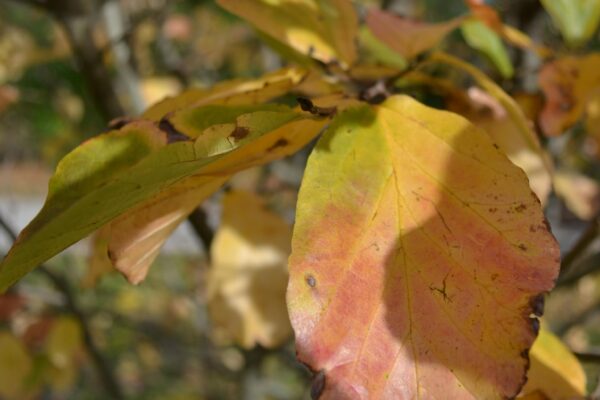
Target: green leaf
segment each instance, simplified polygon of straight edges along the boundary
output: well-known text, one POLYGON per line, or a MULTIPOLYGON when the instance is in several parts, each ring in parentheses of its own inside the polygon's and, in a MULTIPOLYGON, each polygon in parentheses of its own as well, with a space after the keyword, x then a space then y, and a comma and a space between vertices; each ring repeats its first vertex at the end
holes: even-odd
POLYGON ((597 29, 600 21, 600 1, 596 0, 541 0, 543 5, 550 15, 555 25, 558 27, 567 43, 572 46, 577 46, 583 44, 590 39, 597 29))
POLYGON ((351 2, 347 0, 219 0, 218 4, 230 12, 235 14, 247 21, 263 32, 293 48, 301 53, 326 63, 339 62, 342 67, 347 68, 351 66, 356 59, 355 39, 357 34, 358 25, 356 13, 351 2))
POLYGON ((160 125, 163 131, 153 122, 143 120, 128 124, 120 130, 101 135, 86 142, 65 157, 59 164, 50 184, 48 197, 42 210, 24 230, 0 265, 0 290, 4 290, 13 283, 38 265, 136 205, 176 188, 189 177, 212 177, 218 180, 257 163, 266 162, 298 150, 319 132, 324 122, 307 113, 300 112, 284 106, 259 105, 255 106, 210 106, 186 109, 174 113, 160 125))
POLYGON ((320 399, 401 399, 424 398, 451 399, 494 399, 515 397, 523 384, 528 363, 525 355, 537 335, 540 294, 553 287, 560 261, 558 245, 547 229, 540 204, 529 188, 524 172, 512 164, 485 134, 459 115, 427 107, 406 96, 392 96, 379 106, 362 106, 339 113, 310 156, 299 195, 289 263, 290 279, 287 298, 299 359, 323 377, 321 386, 313 389, 320 399))
POLYGON ((512 64, 505 47, 499 36, 483 22, 476 20, 470 20, 464 22, 461 26, 461 32, 466 42, 472 47, 486 55, 496 67, 504 78, 511 78, 514 74, 514 70, 512 64))

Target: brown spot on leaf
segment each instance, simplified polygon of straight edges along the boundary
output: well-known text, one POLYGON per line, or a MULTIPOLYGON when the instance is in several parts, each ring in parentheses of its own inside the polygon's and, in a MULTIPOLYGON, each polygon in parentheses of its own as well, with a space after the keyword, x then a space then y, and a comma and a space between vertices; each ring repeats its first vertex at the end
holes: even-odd
POLYGON ((244 127, 236 126, 232 133, 228 136, 231 138, 236 142, 248 136, 249 132, 250 132, 248 128, 244 127))
POLYGON ((492 207, 491 209, 490 207, 488 211, 491 213, 495 213, 497 210, 497 208, 492 207))
POLYGON ((280 138, 271 146, 266 150, 269 152, 270 152, 278 148, 287 146, 289 143, 286 139, 282 138, 280 138))
POLYGON ((318 400, 321 396, 324 390, 326 382, 326 378, 324 370, 320 370, 314 377, 312 383, 310 393, 312 400, 318 400))
POLYGON ((171 121, 166 118, 163 118, 159 121, 158 128, 166 134, 167 139, 167 143, 170 144, 176 142, 185 141, 189 141, 192 139, 184 134, 178 131, 171 122, 171 121))
POLYGON ((497 273, 493 273, 491 276, 491 280, 494 281, 499 277, 499 274, 497 273))
POLYGON ((526 210, 527 208, 528 207, 524 204, 520 204, 519 206, 515 207, 515 211, 519 212, 520 213, 526 210))
POLYGON ((337 107, 333 106, 334 107, 323 107, 315 106, 311 100, 307 98, 302 97, 298 97, 297 100, 302 110, 309 112, 312 114, 320 116, 329 117, 335 115, 337 112, 337 107))
POLYGON ((518 245, 518 248, 522 250, 523 251, 527 251, 527 248, 525 244, 522 243, 518 245))

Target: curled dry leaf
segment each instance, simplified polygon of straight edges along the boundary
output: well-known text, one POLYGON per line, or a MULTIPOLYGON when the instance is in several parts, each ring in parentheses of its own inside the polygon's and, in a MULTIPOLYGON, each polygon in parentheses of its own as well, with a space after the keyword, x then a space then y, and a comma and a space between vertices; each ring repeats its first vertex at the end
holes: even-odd
POLYGON ((464 18, 460 17, 443 23, 432 24, 416 21, 398 16, 378 9, 371 9, 367 15, 366 22, 373 35, 389 47, 407 59, 411 59, 421 53, 434 47, 447 35, 459 26, 463 22, 464 18))
POLYGON ((493 146, 492 141, 459 115, 429 108, 406 96, 393 96, 377 107, 357 107, 339 114, 310 156, 299 196, 290 260, 290 279, 287 298, 299 359, 315 371, 323 371, 324 381, 321 399, 406 399, 417 398, 490 399, 516 396, 523 384, 528 363, 527 352, 537 335, 540 294, 551 289, 557 276, 560 258, 557 243, 548 230, 539 202, 528 187, 526 175, 493 146))
POLYGON ((217 338, 224 342, 235 343, 245 348, 251 348, 258 344, 270 348, 281 344, 290 337, 292 332, 285 303, 285 292, 288 280, 287 261, 290 252, 291 228, 282 218, 268 210, 260 198, 248 192, 232 191, 224 195, 223 202, 223 213, 222 222, 215 236, 211 249, 212 264, 208 278, 208 307, 216 332, 217 338))
POLYGON ((588 102, 600 94, 600 53, 592 53, 582 57, 568 56, 545 64, 539 75, 539 84, 546 98, 545 106, 540 115, 540 125, 545 134, 549 136, 557 136, 576 123, 582 115, 588 102))
POLYGON ((345 0, 219 0, 218 4, 227 10, 246 20, 259 30, 279 41, 302 53, 325 63, 338 63, 346 69, 356 61, 355 41, 358 30, 358 20, 352 2, 345 0))
POLYGON ((519 397, 528 398, 537 392, 544 399, 552 400, 575 399, 585 398, 586 390, 586 375, 581 365, 577 359, 558 337, 546 329, 542 329, 529 353, 531 365, 528 374, 528 380, 519 397))

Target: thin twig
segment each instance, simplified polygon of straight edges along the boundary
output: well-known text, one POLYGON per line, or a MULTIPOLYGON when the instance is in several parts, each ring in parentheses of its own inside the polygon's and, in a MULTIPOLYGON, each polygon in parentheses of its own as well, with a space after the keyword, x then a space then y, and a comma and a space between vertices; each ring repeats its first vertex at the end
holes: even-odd
MULTIPOLYGON (((41 265, 36 269, 47 278, 52 284, 64 297, 66 310, 78 321, 82 332, 84 346, 90 356, 105 389, 112 399, 124 399, 121 388, 116 377, 112 374, 112 370, 100 352, 93 339, 88 319, 86 315, 78 305, 76 296, 68 280, 64 277, 52 271, 46 265, 41 265)), ((0 226, 12 240, 14 243, 18 237, 13 229, 0 214, 0 226)))
POLYGON ((563 258, 561 264, 561 268, 559 278, 559 284, 564 284, 564 281, 571 280, 569 276, 572 272, 572 269, 575 263, 590 245, 598 236, 600 232, 600 216, 596 215, 590 222, 588 226, 577 242, 573 247, 563 258))

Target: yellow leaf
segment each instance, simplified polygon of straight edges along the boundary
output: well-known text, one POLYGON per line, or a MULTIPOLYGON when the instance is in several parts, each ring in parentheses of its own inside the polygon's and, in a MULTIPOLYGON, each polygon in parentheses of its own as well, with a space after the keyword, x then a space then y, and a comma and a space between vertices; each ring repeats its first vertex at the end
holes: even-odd
POLYGON ((236 191, 227 193, 223 200, 223 218, 211 248, 212 265, 209 273, 208 284, 209 300, 208 307, 219 338, 226 342, 233 342, 245 348, 250 348, 258 344, 265 347, 274 347, 281 344, 291 336, 291 329, 285 303, 285 292, 287 284, 287 258, 290 251, 291 227, 277 215, 269 211, 260 198, 247 192, 236 191))
POLYGON ((20 400, 24 394, 26 389, 25 380, 31 372, 33 364, 32 359, 26 348, 18 339, 8 332, 0 332, 0 395, 9 399, 20 400))
POLYGON ((358 31, 358 23, 356 14, 352 4, 349 0, 219 0, 218 4, 247 21, 263 32, 304 54, 326 63, 339 62, 344 69, 350 67, 356 59, 355 39, 358 31))
POLYGON ((554 173, 554 186, 556 195, 564 200, 567 207, 579 218, 583 220, 590 220, 597 214, 600 209, 600 188, 598 184, 595 180, 576 172, 560 170, 554 173))
POLYGON ((586 375, 581 365, 577 359, 561 341, 558 337, 546 329, 542 329, 529 353, 530 365, 527 382, 521 393, 525 395, 537 392, 541 392, 550 400, 578 399, 584 397, 586 393, 586 375))
POLYGON ((45 379, 55 391, 64 392, 72 388, 76 380, 79 373, 79 367, 80 357, 83 351, 82 344, 82 336, 80 327, 77 321, 71 317, 59 317, 53 323, 50 331, 45 341, 44 349, 51 366, 45 373, 45 379))
POLYGON ((222 82, 208 89, 189 89, 174 97, 167 98, 149 108, 142 114, 143 118, 158 121, 169 113, 182 108, 197 107, 209 104, 225 104, 229 105, 252 104, 258 104, 283 95, 303 81, 308 71, 297 68, 285 68, 280 70, 267 74, 258 79, 246 80, 239 79, 222 82))

